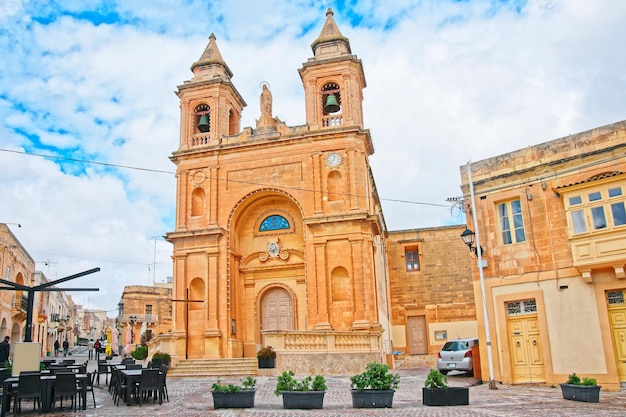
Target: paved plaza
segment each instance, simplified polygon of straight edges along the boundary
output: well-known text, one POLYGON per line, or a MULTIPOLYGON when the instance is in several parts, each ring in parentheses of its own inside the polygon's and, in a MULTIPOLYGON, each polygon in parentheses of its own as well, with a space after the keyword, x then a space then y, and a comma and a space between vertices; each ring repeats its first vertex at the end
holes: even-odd
MULTIPOLYGON (((498 385, 498 390, 490 390, 487 384, 475 385, 472 378, 462 375, 449 375, 449 386, 470 386, 470 406, 430 407, 422 405, 421 390, 429 368, 394 370, 401 375, 400 387, 395 394, 392 409, 352 409, 349 376, 327 377, 328 390, 326 391, 323 410, 286 410, 282 408, 282 399, 273 395, 276 382, 275 377, 257 377, 257 389, 254 409, 214 409, 211 391, 215 378, 168 378, 169 401, 162 404, 124 405, 115 406, 102 380, 102 388, 95 387, 97 407, 93 409, 93 401, 89 395, 86 411, 56 412, 47 415, 62 416, 101 416, 105 417, 124 416, 245 416, 254 417, 277 416, 413 416, 514 417, 525 416, 542 417, 605 416, 626 417, 626 391, 616 392, 600 392, 600 402, 595 404, 564 400, 559 387, 528 385, 518 386, 498 385)), ((22 415, 41 415, 32 412, 32 406, 23 403, 22 415)), ((222 378, 222 383, 238 383, 240 378, 222 378)), ((85 354, 72 355, 76 360, 86 360, 85 354)))

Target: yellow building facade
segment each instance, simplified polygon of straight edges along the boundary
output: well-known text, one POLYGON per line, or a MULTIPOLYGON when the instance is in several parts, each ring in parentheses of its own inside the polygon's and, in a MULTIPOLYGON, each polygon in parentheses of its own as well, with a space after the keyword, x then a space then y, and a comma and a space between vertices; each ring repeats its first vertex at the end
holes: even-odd
POLYGON ((436 355, 446 341, 459 338, 476 337, 478 333, 477 327, 470 254, 460 236, 465 229, 465 225, 450 226, 394 231, 388 232, 387 245, 387 253, 390 287, 390 299, 392 334, 394 352, 401 352, 405 355, 436 355))
MULTIPOLYGON (((6 224, 0 222, 0 269, 4 280, 28 287, 34 285, 35 262, 6 224)), ((3 290, 0 293, 0 338, 4 340, 4 336, 9 336, 13 343, 23 341, 26 323, 28 300, 28 295, 27 291, 3 290)), ((40 328, 34 324, 39 322, 40 317, 44 322, 47 318, 45 311, 34 311, 31 335, 40 328)), ((44 306, 38 302, 33 302, 37 307, 44 306)), ((38 341, 34 337, 32 341, 38 341)))
MULTIPOLYGON (((484 160, 460 168, 469 229, 478 230, 487 266, 483 269, 488 322, 490 331, 495 379, 504 383, 562 383, 572 373, 595 378, 604 389, 617 391, 626 380, 626 276, 624 270, 626 262, 626 120, 484 160), (475 197, 472 202, 467 173, 471 174, 475 197), (471 221, 474 210, 478 225, 471 221)), ((479 270, 474 266, 474 290, 477 306, 482 301, 479 270)), ((485 319, 482 309, 477 309, 480 339, 485 340, 485 319)), ((487 345, 481 343, 481 358, 487 358, 487 345)), ((482 375, 488 375, 487 360, 482 360, 482 375)))
POLYGON ((142 332, 150 330, 153 337, 171 332, 172 326, 172 289, 170 283, 156 283, 152 286, 136 285, 125 286, 119 304, 118 316, 116 320, 116 327, 120 332, 119 344, 123 346, 129 344, 134 346, 141 343, 142 332), (127 326, 131 326, 131 342, 127 343, 127 336, 126 332, 127 326))
POLYGON ((270 345, 280 352, 276 367, 330 373, 334 370, 361 370, 368 361, 383 359, 391 350, 388 316, 389 306, 384 243, 385 225, 368 158, 374 151, 369 131, 363 126, 362 91, 366 85, 361 61, 351 52, 349 40, 341 34, 329 9, 323 29, 312 45, 313 55, 300 69, 306 103, 306 125, 291 127, 272 115, 272 95, 267 85, 263 85, 259 100, 260 115, 255 128, 240 129, 241 114, 246 104, 231 81, 232 73, 222 57, 213 34, 201 58, 192 65, 193 78, 178 87, 181 115, 180 142, 171 159, 177 166, 177 210, 175 230, 167 234, 167 240, 173 244, 173 331, 160 339, 158 346, 170 346, 174 359, 255 357, 260 346, 270 345))

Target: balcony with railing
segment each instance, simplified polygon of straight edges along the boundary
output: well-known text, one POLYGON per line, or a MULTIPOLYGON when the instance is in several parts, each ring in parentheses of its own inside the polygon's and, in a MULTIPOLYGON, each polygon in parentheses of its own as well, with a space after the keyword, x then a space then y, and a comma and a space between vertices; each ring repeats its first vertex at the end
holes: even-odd
MULTIPOLYGON (((155 323, 159 321, 159 314, 126 314, 118 316, 117 321, 120 323, 155 323)), ((160 318, 163 319, 163 317, 160 318)))
POLYGON ((199 133, 201 134, 196 134, 191 136, 190 141, 190 147, 194 147, 205 146, 209 144, 210 138, 208 133, 199 133))
POLYGON ((337 115, 333 115, 323 116, 322 118, 324 128, 325 127, 334 127, 343 125, 343 118, 341 114, 337 115))
POLYGON ((25 319, 27 314, 28 306, 28 298, 27 294, 21 293, 23 294, 13 294, 12 301, 12 314, 13 320, 17 320, 20 321, 25 319))
POLYGON ((15 294, 13 295, 12 306, 14 312, 26 312, 28 308, 28 296, 25 294, 15 294))

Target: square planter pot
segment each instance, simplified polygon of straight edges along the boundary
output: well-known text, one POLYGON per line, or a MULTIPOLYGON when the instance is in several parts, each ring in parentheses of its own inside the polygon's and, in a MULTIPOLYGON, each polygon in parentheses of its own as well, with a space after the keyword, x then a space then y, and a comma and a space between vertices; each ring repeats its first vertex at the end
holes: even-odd
POLYGON ((423 399, 423 404, 429 406, 446 406, 469 405, 469 389, 462 387, 450 387, 446 389, 433 389, 422 387, 423 399))
POLYGON ((224 408, 250 408, 254 407, 255 393, 255 389, 251 389, 247 390, 243 390, 235 393, 225 393, 212 391, 214 406, 215 409, 224 408))
POLYGON ((258 357, 258 368, 275 368, 275 358, 273 357, 264 358, 258 357))
POLYGON ((353 408, 392 408, 393 398, 395 390, 373 390, 369 389, 358 391, 360 390, 351 390, 352 398, 353 408))
POLYGON ((591 402, 595 403, 599 402, 599 397, 601 386, 589 386, 569 384, 560 384, 564 400, 565 399, 586 402, 591 402))
POLYGON ((323 409, 323 402, 325 391, 282 391, 283 404, 283 408, 288 409, 323 409))

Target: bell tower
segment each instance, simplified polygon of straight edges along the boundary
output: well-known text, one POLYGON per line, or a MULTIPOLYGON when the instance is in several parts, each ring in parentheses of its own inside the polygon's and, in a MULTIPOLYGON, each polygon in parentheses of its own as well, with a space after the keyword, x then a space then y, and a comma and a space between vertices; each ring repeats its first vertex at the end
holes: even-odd
POLYGON ((217 46, 215 36, 212 32, 209 38, 209 42, 200 58, 190 67, 194 75, 192 79, 179 86, 176 93, 180 99, 181 119, 180 146, 179 150, 185 150, 197 146, 218 144, 221 137, 238 134, 240 130, 241 113, 246 104, 242 97, 231 82, 232 72, 223 59, 217 46))
POLYGON ((348 38, 343 36, 334 20, 332 11, 329 7, 326 14, 326 21, 318 37, 311 45, 314 56, 307 61, 299 71, 305 91, 306 109, 306 121, 312 131, 330 127, 349 126, 363 127, 362 91, 366 86, 365 78, 361 60, 352 54, 348 38))

